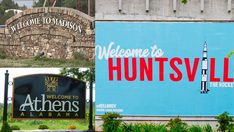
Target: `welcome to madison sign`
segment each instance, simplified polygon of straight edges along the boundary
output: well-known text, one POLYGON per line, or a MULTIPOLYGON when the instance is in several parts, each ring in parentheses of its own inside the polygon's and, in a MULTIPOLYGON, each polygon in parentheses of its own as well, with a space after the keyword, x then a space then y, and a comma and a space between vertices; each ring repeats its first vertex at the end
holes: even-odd
POLYGON ((38 74, 34 75, 30 75, 16 78, 14 78, 13 93, 13 118, 24 119, 31 118, 35 118, 44 119, 42 118, 51 119, 65 119, 67 118, 72 119, 85 118, 85 83, 81 81, 72 78, 49 74, 38 74))

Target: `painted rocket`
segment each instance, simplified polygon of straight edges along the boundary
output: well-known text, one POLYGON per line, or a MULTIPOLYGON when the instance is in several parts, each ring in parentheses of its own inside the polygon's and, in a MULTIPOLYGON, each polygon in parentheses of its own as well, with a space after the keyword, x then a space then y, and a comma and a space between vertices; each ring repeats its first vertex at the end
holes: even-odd
POLYGON ((201 91, 199 91, 203 94, 204 94, 208 93, 209 89, 207 88, 208 86, 208 82, 207 84, 208 78, 208 66, 207 51, 207 46, 206 42, 204 43, 203 52, 202 63, 201 78, 201 91))

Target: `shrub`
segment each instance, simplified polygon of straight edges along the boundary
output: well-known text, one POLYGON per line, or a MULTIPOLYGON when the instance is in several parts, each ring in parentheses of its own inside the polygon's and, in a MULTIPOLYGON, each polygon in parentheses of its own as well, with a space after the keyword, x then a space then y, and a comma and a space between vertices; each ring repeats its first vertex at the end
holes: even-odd
POLYGON ((118 132, 118 129, 122 121, 118 118, 122 118, 121 117, 118 113, 105 113, 105 114, 101 116, 102 120, 104 121, 103 126, 103 131, 106 132, 118 132))
POLYGON ((217 117, 216 118, 219 124, 218 127, 218 131, 225 132, 227 130, 231 131, 232 127, 233 129, 233 124, 229 123, 232 122, 232 117, 229 116, 229 113, 225 112, 223 113, 217 117))
POLYGON ((7 122, 3 122, 3 125, 1 129, 1 132, 12 132, 12 131, 8 123, 7 122))
POLYGON ((167 132, 166 126, 164 125, 162 125, 158 124, 160 125, 154 124, 143 124, 139 125, 140 129, 141 127, 143 131, 148 132, 167 132))
POLYGON ((28 124, 33 125, 38 125, 42 124, 42 121, 38 120, 33 120, 28 122, 30 123, 28 124))
POLYGON ((234 55, 234 50, 230 52, 227 56, 228 58, 234 55))
POLYGON ((212 127, 208 124, 204 126, 203 127, 203 131, 206 132, 213 132, 213 131, 212 127))
MULTIPOLYGON (((208 124, 202 127, 200 126, 195 125, 189 126, 185 123, 180 120, 179 118, 174 118, 176 119, 171 119, 167 126, 170 127, 168 126, 172 127, 168 130, 167 131, 166 125, 158 124, 140 124, 131 124, 123 123, 119 128, 118 132, 213 132, 213 131, 212 127, 208 124)), ((234 131, 230 131, 227 132, 234 132, 234 131)))
POLYGON ((182 121, 179 117, 175 117, 177 118, 171 119, 170 120, 167 125, 167 126, 170 130, 170 132, 186 132, 187 130, 187 124, 183 122, 182 121))
POLYGON ((50 128, 46 125, 39 125, 38 129, 48 129, 50 128))
POLYGON ((167 130, 165 125, 162 125, 158 124, 160 125, 154 124, 140 124, 139 127, 142 128, 143 131, 148 132, 166 132, 167 130))
POLYGON ((131 124, 124 123, 120 126, 119 131, 124 132, 133 132, 134 130, 134 126, 135 125, 131 124))
POLYGON ((193 126, 189 127, 188 131, 191 132, 203 132, 203 131, 202 127, 195 125, 191 125, 193 126))
POLYGON ((167 129, 165 125, 158 124, 160 125, 156 125, 154 129, 155 131, 162 132, 167 132, 167 129))
POLYGON ((67 127, 69 128, 68 129, 72 130, 76 129, 76 126, 72 125, 71 125, 67 127))
POLYGON ((165 125, 157 124, 146 124, 148 123, 142 124, 128 124, 124 123, 120 126, 119 131, 120 132, 167 132, 166 126, 165 125))
POLYGON ((6 52, 2 49, 0 49, 0 59, 5 59, 7 57, 6 52))
POLYGON ((20 130, 20 127, 16 125, 12 125, 11 128, 13 130, 20 130))
POLYGON ((187 4, 188 0, 181 0, 181 3, 186 4, 187 4))
POLYGON ((87 58, 84 53, 80 52, 74 52, 73 54, 73 58, 76 60, 87 60, 87 58))
POLYGON ((227 132, 234 132, 234 124, 231 124, 229 125, 227 130, 229 131, 227 132))
POLYGON ((50 58, 46 58, 45 56, 34 56, 33 60, 34 59, 36 61, 46 61, 50 60, 50 58))

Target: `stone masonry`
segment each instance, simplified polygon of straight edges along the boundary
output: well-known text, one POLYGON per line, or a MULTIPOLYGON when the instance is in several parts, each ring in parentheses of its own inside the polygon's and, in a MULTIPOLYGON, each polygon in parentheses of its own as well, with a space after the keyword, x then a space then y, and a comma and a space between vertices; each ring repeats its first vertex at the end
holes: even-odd
POLYGON ((6 47, 8 44, 8 40, 6 39, 5 30, 6 29, 0 29, 0 49, 5 49, 5 45, 6 47))
POLYGON ((49 58, 64 59, 69 59, 73 58, 74 53, 81 55, 85 57, 90 60, 94 59, 94 32, 92 28, 93 18, 77 10, 72 9, 68 8, 49 7, 45 8, 34 8, 28 9, 23 12, 16 15, 6 21, 6 27, 4 30, 0 30, 0 48, 2 48, 6 51, 9 56, 24 58, 31 58, 37 56, 44 56, 49 58))

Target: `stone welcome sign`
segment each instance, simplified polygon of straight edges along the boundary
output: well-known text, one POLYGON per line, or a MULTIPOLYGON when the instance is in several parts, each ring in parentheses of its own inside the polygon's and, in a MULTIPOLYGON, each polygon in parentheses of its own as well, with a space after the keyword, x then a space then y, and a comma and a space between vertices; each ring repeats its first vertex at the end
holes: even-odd
POLYGON ((12 33, 14 33, 19 30, 21 29, 35 25, 54 25, 63 27, 74 31, 75 32, 82 33, 82 28, 80 24, 78 23, 67 20, 61 19, 54 17, 37 17, 35 18, 31 18, 27 20, 20 22, 19 22, 14 25, 10 27, 12 33))
POLYGON ((71 59, 75 53, 81 54, 85 57, 90 60, 94 59, 94 32, 92 28, 92 23, 95 19, 77 10, 72 9, 68 8, 54 7, 47 7, 45 8, 34 8, 28 9, 18 14, 7 20, 6 24, 6 28, 2 31, 0 33, 3 37, 0 43, 0 48, 4 48, 9 56, 14 56, 22 58, 29 58, 37 56, 44 56, 49 58, 64 59, 71 59))
POLYGON ((13 118, 20 119, 37 118, 42 119, 46 118, 47 119, 72 119, 85 118, 85 102, 86 104, 85 93, 86 87, 85 83, 76 79, 71 78, 57 75, 49 74, 38 74, 34 75, 30 75, 19 77, 14 79, 13 92, 13 118))

